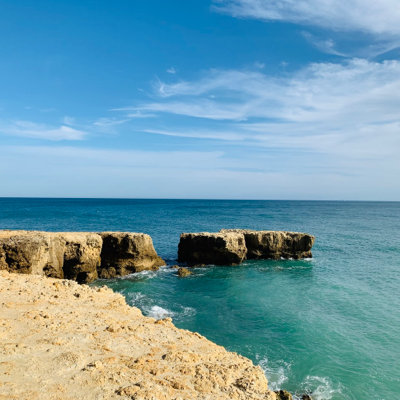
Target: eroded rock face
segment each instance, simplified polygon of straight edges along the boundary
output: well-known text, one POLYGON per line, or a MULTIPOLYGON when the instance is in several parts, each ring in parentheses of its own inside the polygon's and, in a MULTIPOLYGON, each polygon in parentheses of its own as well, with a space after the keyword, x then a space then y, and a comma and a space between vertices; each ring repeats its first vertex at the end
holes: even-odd
POLYGON ((69 233, 49 232, 27 231, 0 231, 0 269, 18 273, 28 274, 43 275, 55 278, 65 278, 75 280, 81 283, 87 283, 91 282, 97 278, 97 268, 100 264, 100 255, 102 244, 102 240, 99 235, 91 233, 69 233))
POLYGON ((115 233, 109 232, 100 234, 80 232, 49 232, 27 231, 0 231, 0 269, 18 273, 42 275, 57 278, 64 278, 75 280, 80 283, 89 283, 98 278, 98 273, 103 278, 110 278, 144 270, 154 270, 165 263, 157 254, 153 246, 152 239, 147 235, 139 233, 115 233))
POLYGON ((289 259, 289 258, 298 259, 308 258, 312 257, 311 249, 315 241, 315 237, 311 235, 304 233, 280 231, 263 231, 241 230, 236 229, 232 230, 222 230, 223 233, 235 232, 244 234, 247 250, 247 259, 278 259, 282 258, 289 259))
POLYGON ((235 232, 221 232, 219 233, 185 233, 180 236, 180 241, 178 249, 178 260, 181 262, 186 262, 191 265, 200 264, 231 265, 235 265, 239 264, 245 259, 247 251, 243 233, 235 232))
POLYGON ((156 270, 165 263, 157 254, 154 248, 152 240, 150 236, 146 234, 140 233, 108 232, 102 232, 100 235, 103 241, 103 246, 101 254, 101 266, 99 269, 99 276, 102 278, 112 278, 116 276, 121 276, 145 270, 156 270))
POLYGON ((12 231, 6 230, 0 232, 0 269, 18 273, 44 275, 56 278, 63 278, 64 243, 62 239, 52 233, 44 232, 12 231))
POLYGON ((64 262, 63 266, 64 276, 67 279, 75 280, 79 283, 89 283, 98 278, 97 270, 100 265, 100 257, 102 246, 102 240, 100 235, 92 233, 60 233, 59 235, 65 243, 64 254, 64 262))

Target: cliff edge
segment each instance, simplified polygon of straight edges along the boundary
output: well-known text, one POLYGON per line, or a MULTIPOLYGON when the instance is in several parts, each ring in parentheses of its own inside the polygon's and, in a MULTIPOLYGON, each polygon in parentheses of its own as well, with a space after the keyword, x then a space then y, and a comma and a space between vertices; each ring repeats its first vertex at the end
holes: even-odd
POLYGON ((234 353, 229 352, 198 334, 176 328, 169 318, 162 320, 144 317, 138 309, 127 305, 123 296, 105 287, 95 289, 72 281, 48 278, 37 275, 12 274, 6 271, 0 271, 0 399, 41 400, 190 400, 276 400, 276 395, 267 388, 267 380, 261 368, 253 365, 251 361, 234 353))

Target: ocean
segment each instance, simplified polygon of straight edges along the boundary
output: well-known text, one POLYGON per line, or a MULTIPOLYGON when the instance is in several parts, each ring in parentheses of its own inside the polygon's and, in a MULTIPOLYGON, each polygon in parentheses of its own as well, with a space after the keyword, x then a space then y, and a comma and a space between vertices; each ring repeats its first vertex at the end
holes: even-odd
POLYGON ((148 271, 109 281, 96 281, 94 285, 108 285, 125 296, 129 304, 139 307, 144 314, 158 318, 170 316, 178 327, 198 332, 214 342, 251 359, 263 368, 272 389, 282 388, 298 395, 311 391, 314 400, 393 400, 400 396, 400 202, 250 201, 65 199, 27 199, 1 198, 0 203, 0 229, 19 229, 53 231, 122 231, 143 232, 151 235, 157 252, 170 266, 175 263, 180 232, 218 231, 223 228, 243 228, 261 230, 287 230, 311 233, 316 236, 312 260, 250 261, 236 267, 218 267, 196 268, 191 277, 179 278, 174 270, 164 267, 155 273, 148 271))

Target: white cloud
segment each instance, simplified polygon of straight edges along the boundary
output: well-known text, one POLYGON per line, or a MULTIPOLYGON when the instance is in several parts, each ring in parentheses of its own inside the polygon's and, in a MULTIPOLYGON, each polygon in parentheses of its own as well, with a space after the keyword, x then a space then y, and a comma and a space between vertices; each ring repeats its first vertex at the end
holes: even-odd
POLYGON ((321 157, 316 165, 337 169, 343 173, 349 170, 368 171, 373 163, 377 172, 384 163, 400 173, 400 160, 398 156, 400 148, 400 61, 371 62, 360 58, 338 64, 328 63, 314 63, 295 73, 277 77, 260 72, 231 70, 209 71, 196 81, 182 81, 170 84, 160 82, 156 92, 160 98, 158 102, 143 104, 139 108, 148 112, 168 113, 197 119, 189 121, 185 118, 183 128, 179 121, 168 129, 148 129, 145 131, 165 135, 224 141, 230 145, 258 149, 275 149, 298 154, 313 154, 313 159, 321 157), (216 93, 215 99, 210 98, 210 93, 216 93), (201 128, 202 119, 206 128, 201 128))
POLYGON ((63 125, 59 127, 51 127, 44 124, 40 124, 29 121, 14 121, 10 123, 5 123, 0 121, 0 133, 8 135, 55 141, 68 140, 83 140, 89 134, 83 131, 74 129, 68 126, 63 125))
POLYGON ((172 74, 176 74, 177 71, 176 71, 174 67, 172 67, 166 70, 168 71, 165 72, 172 74))
POLYGON ((125 119, 107 118, 100 118, 94 122, 93 125, 95 125, 99 127, 109 127, 126 123, 130 119, 125 119))
POLYGON ((338 31, 357 31, 384 37, 400 37, 400 9, 398 0, 302 0, 215 0, 215 9, 235 17, 252 18, 268 21, 284 21, 321 27, 338 31))
POLYGON ((135 109, 153 112, 165 112, 195 117, 220 120, 243 120, 251 118, 278 119, 282 122, 313 122, 317 121, 337 124, 366 123, 399 119, 398 109, 400 98, 400 61, 387 61, 380 63, 359 59, 354 59, 340 64, 326 63, 314 63, 295 73, 278 78, 260 72, 231 70, 211 70, 200 79, 195 81, 185 81, 169 84, 160 82, 157 92, 161 101, 143 104, 135 109), (211 92, 218 95, 210 100, 211 92))

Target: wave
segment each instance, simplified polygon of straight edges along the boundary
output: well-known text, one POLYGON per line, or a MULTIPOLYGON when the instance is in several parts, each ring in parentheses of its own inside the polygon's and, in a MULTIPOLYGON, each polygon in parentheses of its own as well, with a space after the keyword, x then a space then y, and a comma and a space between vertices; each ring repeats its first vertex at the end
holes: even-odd
POLYGON ((301 388, 304 393, 310 393, 313 399, 318 400, 330 400, 335 395, 340 395, 337 397, 341 398, 342 391, 340 385, 336 389, 332 382, 329 378, 316 376, 307 376, 303 383, 301 384, 301 388))
POLYGON ((146 312, 147 316, 152 317, 156 319, 163 319, 167 317, 172 317, 176 314, 175 313, 169 310, 168 310, 156 305, 157 306, 153 306, 146 312))
POLYGON ((268 380, 268 385, 270 389, 274 391, 282 389, 282 384, 288 380, 288 376, 291 366, 292 365, 282 360, 278 361, 274 366, 269 363, 267 358, 263 358, 259 363, 265 374, 268 380))
MULTIPOLYGON (((301 400, 302 394, 307 394, 311 395, 313 400, 331 400, 335 395, 335 398, 343 398, 341 385, 334 385, 332 381, 327 377, 311 376, 307 376, 300 384, 295 393, 292 393, 293 397, 293 400, 301 400)), ((264 358, 259 361, 259 364, 263 370, 268 380, 269 389, 274 391, 283 389, 287 389, 285 383, 289 381, 291 366, 292 365, 282 360, 280 360, 273 364, 268 362, 268 358, 264 358)), ((260 358, 256 355, 256 359, 260 358)))

